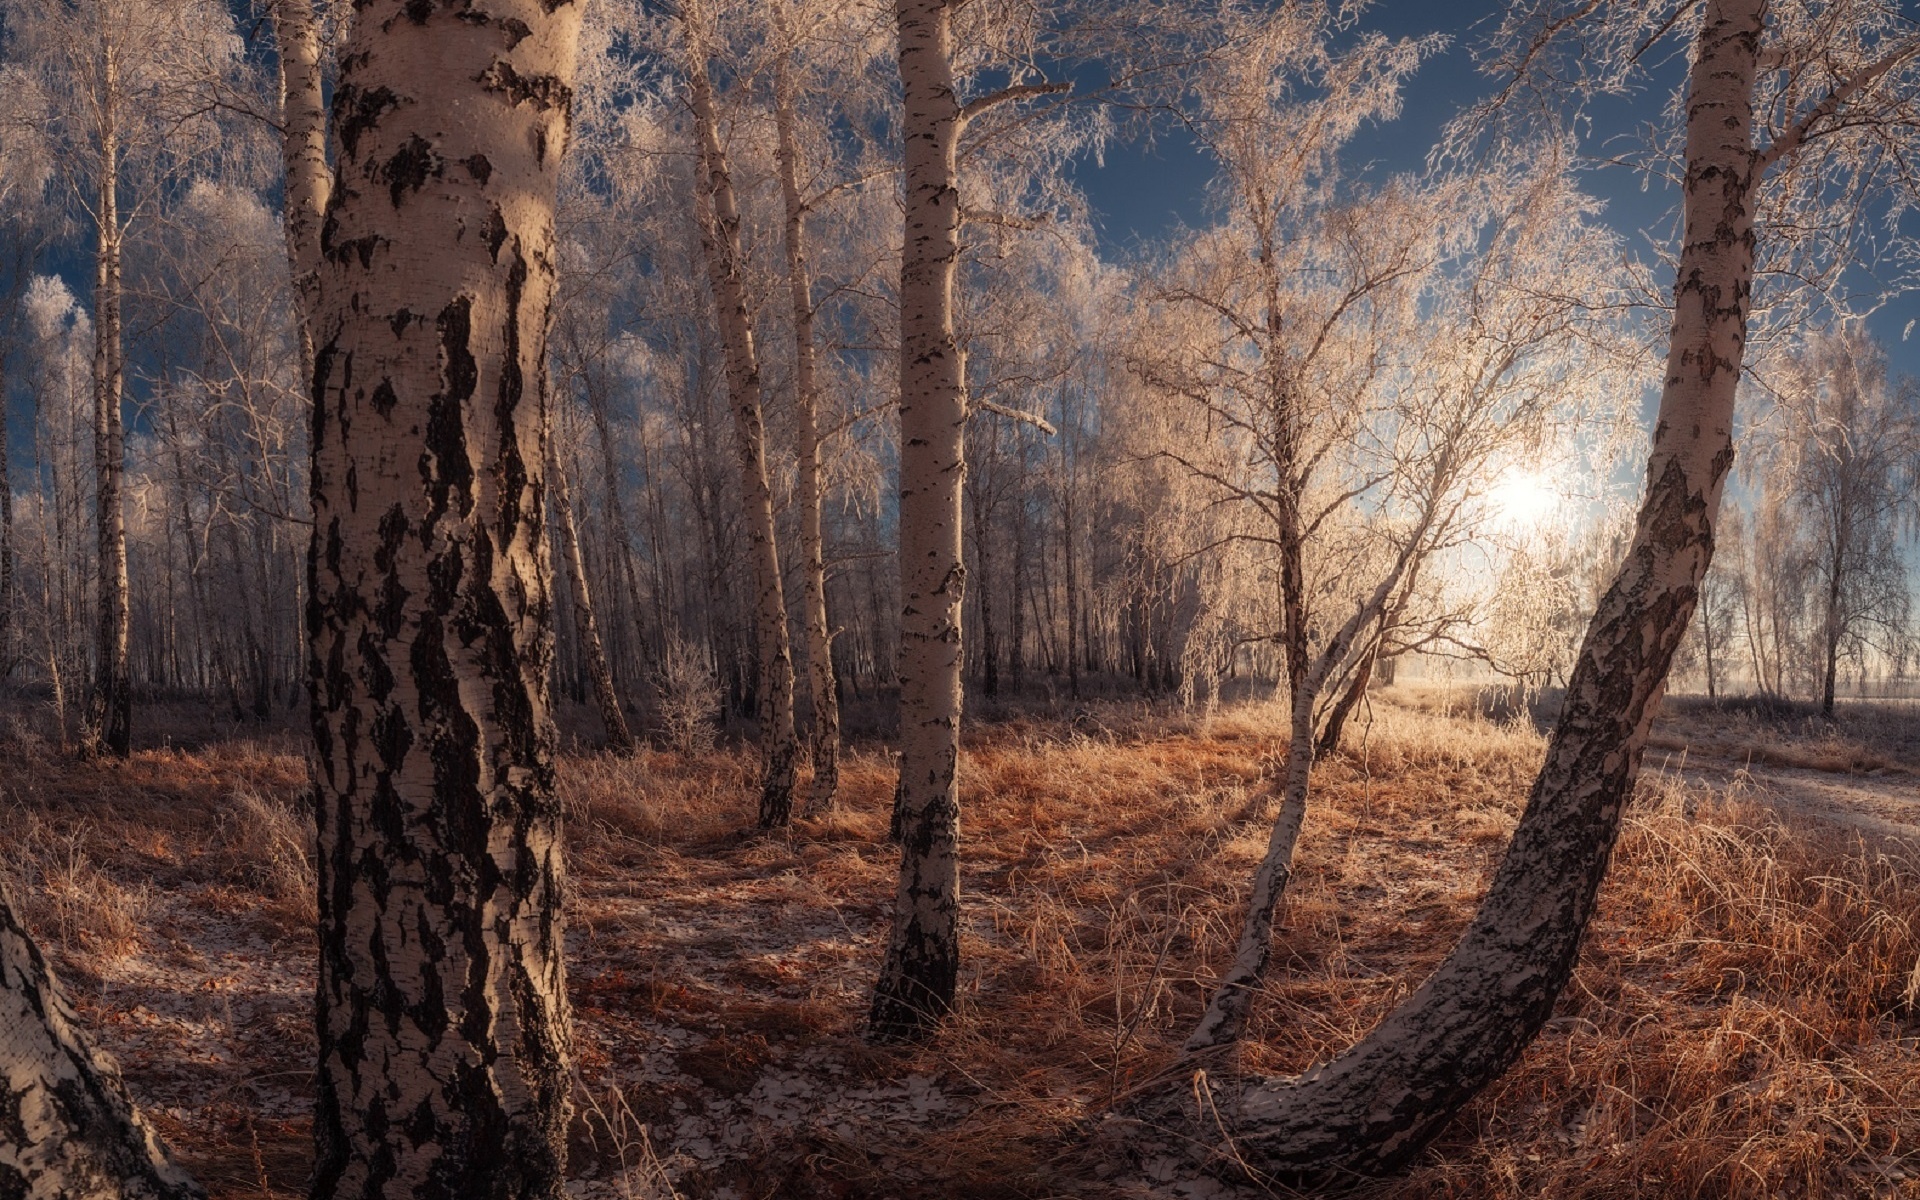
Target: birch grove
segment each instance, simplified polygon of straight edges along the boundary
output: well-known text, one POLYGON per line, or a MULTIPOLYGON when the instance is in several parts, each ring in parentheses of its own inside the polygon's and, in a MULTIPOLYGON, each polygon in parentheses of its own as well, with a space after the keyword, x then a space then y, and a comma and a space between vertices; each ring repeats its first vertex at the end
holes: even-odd
MULTIPOLYGON (((671 1004, 740 991, 872 1044, 872 1078, 997 1034, 1012 979, 1119 947, 1148 903, 1108 878, 1040 898, 1056 866, 1171 834, 1039 815, 1062 788, 1023 764, 1090 779, 1138 753, 1178 851, 1137 848, 1172 902, 1143 979, 1106 982, 1109 1087, 1044 1136, 1120 1168, 1306 1187, 1415 1168, 1542 1034, 1576 973, 1665 699, 1785 713, 1829 733, 1876 694, 1909 695, 1920 512, 1920 396, 1900 320, 1920 291, 1920 27, 1892 0, 1530 0, 1466 34, 1396 36, 1365 2, 1033 4, 1028 0, 496 0, 486 5, 398 0, 0 0, 0 757, 23 746, 22 793, 70 818, 70 875, 99 811, 224 740, 301 749, 308 787, 284 803, 313 942, 312 1196, 562 1197, 618 1157, 622 1187, 684 1185, 698 1155, 689 1079, 758 1098, 790 1063, 774 1017, 752 1055, 674 1025, 671 1004), (1305 970, 1293 949, 1344 791, 1374 790, 1375 705, 1412 704, 1405 682, 1483 688, 1547 713, 1517 823, 1500 825, 1474 905, 1377 1009, 1296 1076, 1259 1073, 1299 1049, 1256 1045, 1305 970), (578 968, 602 933, 569 931, 569 847, 590 866, 588 921, 684 940, 686 952, 578 968), (1192 193, 1157 226, 1117 202, 1100 172, 1136 152, 1192 193), (1451 54, 1480 68, 1443 123, 1408 109, 1426 72, 1451 54), (838 926, 787 955, 767 949, 831 889, 838 926), (602 1068, 646 1040, 673 1070, 634 1083, 602 1068), (1616 193, 1623 167, 1673 212, 1648 229, 1616 193), (1234 883, 1187 894, 1188 861, 1224 862, 1234 883), (1023 826, 1018 853, 977 837, 976 814, 1023 826), (699 877, 705 908, 673 908, 672 872, 699 877), (1630 107, 1635 134, 1596 133, 1630 107)), ((154 1131, 182 1129, 115 1063, 120 977, 95 976, 37 913, 26 817, 0 814, 0 1196, 201 1196, 154 1131)), ((125 852, 163 861, 178 830, 125 852)))

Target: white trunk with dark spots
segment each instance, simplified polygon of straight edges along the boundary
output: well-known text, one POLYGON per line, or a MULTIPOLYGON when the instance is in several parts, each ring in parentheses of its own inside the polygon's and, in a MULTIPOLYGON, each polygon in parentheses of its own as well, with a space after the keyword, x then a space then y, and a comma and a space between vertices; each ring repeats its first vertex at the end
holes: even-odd
POLYGON ((186 1200, 203 1195, 198 1187, 171 1163, 149 1127, 134 1108, 113 1059, 89 1046, 51 969, 18 918, 4 885, 0 885, 0 1196, 10 1200, 186 1200))
POLYGON ((124 354, 122 323, 122 266, 123 230, 119 202, 120 149, 117 107, 121 102, 119 49, 105 30, 100 31, 95 108, 99 120, 96 174, 93 385, 97 598, 94 678, 87 711, 87 747, 90 752, 126 758, 131 748, 131 670, 129 652, 130 614, 127 543, 123 495, 125 447, 122 413, 124 354))
MULTIPOLYGON (((797 117, 790 69, 783 60, 776 68, 775 99, 777 158, 785 216, 785 244, 795 366, 794 388, 799 519, 803 573, 803 612, 808 680, 813 714, 812 747, 813 777, 808 800, 815 811, 832 806, 839 782, 840 717, 826 600, 822 511, 822 450, 818 419, 818 393, 813 301, 806 240, 807 207, 798 182, 797 117)), ((776 8, 776 26, 785 42, 794 43, 784 2, 776 8)))
POLYGON ((898 799, 902 860, 892 931, 871 1011, 871 1032, 881 1040, 911 1036, 951 1008, 958 976, 958 755, 962 697, 961 617, 964 592, 961 510, 965 413, 961 360, 954 334, 952 296, 958 250, 957 140, 961 125, 952 68, 952 7, 948 0, 897 0, 898 55, 904 98, 904 237, 900 287, 900 562, 902 609, 899 652, 901 760, 898 799))
POLYGON ((1671 344, 1643 503, 1631 549, 1592 621, 1568 686, 1566 704, 1511 845, 1472 924, 1448 958, 1420 988, 1354 1048, 1297 1079, 1269 1082, 1219 1099, 1219 1114, 1196 1115, 1182 1098, 1166 1101, 1210 1145, 1225 1131, 1240 1159, 1260 1171, 1286 1175, 1388 1170, 1409 1162, 1473 1096, 1504 1071, 1538 1032, 1572 973, 1674 651, 1685 632, 1711 555, 1714 521, 1731 458, 1734 396, 1743 356, 1754 262, 1752 109, 1765 0, 1709 0, 1690 78, 1684 190, 1685 240, 1679 263, 1671 344))
POLYGON ((312 371, 312 323, 319 290, 320 236, 333 180, 326 156, 326 135, 320 36, 313 0, 273 0, 271 11, 280 72, 285 236, 295 289, 303 368, 312 371))
POLYGON ((308 618, 320 885, 314 1196, 430 1200, 561 1197, 572 1081, 563 956, 561 808, 554 791, 549 693, 552 606, 546 532, 547 338, 554 279, 553 193, 568 134, 581 5, 563 0, 494 0, 486 8, 370 0, 357 8, 332 113, 340 168, 322 232, 316 343, 308 618))
POLYGON ((756 597, 756 627, 759 657, 758 714, 761 727, 762 769, 759 824, 768 828, 786 825, 790 821, 798 755, 794 718, 794 675, 772 495, 768 474, 761 377, 742 272, 739 210, 720 133, 707 61, 706 14, 695 0, 687 0, 682 27, 687 49, 688 92, 700 154, 699 182, 702 242, 724 347, 756 597))
POLYGON ((587 660, 588 671, 610 747, 617 752, 625 753, 633 748, 633 740, 620 700, 600 633, 565 471, 557 461, 551 466, 550 485, 559 526, 561 549, 565 557, 577 629, 587 660))

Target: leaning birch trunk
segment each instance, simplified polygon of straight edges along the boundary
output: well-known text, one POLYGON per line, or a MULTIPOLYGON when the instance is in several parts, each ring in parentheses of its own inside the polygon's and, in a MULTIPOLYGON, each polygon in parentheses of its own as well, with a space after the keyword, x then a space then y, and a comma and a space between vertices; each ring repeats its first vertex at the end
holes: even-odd
POLYGON ((89 1046, 53 972, 17 916, 4 886, 0 883, 0 1196, 68 1200, 187 1200, 204 1194, 190 1179, 171 1164, 150 1127, 135 1110, 113 1059, 89 1046))
POLYGON ((1290 706, 1290 740, 1281 789, 1281 807, 1250 888, 1248 906, 1233 961, 1184 1047, 1189 1053, 1234 1044, 1243 1034, 1254 994, 1262 981, 1269 961, 1273 925, 1278 905, 1290 880, 1292 860, 1305 817, 1315 750, 1315 709, 1330 676, 1345 663, 1362 630, 1376 622, 1411 565, 1420 558, 1435 517, 1430 506, 1389 571, 1310 663, 1305 662, 1304 647, 1289 646, 1289 662, 1303 662, 1304 671, 1294 672, 1290 706))
POLYGON ((780 568, 773 499, 767 471, 761 378, 744 284, 741 275, 740 216, 725 152, 721 144, 704 40, 706 15, 694 0, 688 0, 682 23, 687 53, 688 90, 700 152, 701 239, 724 345, 756 593, 756 627, 759 653, 758 714, 761 730, 762 770, 759 822, 764 829, 784 826, 790 822, 798 753, 794 722, 794 680, 782 574, 780 568))
POLYGON ((958 976, 958 754, 961 711, 961 619, 964 588, 960 526, 965 406, 951 304, 958 249, 957 141, 960 122, 950 58, 952 9, 949 0, 897 0, 898 55, 904 98, 904 238, 900 286, 900 563, 902 612, 899 656, 901 761, 898 796, 902 858, 891 937, 871 1008, 871 1033, 880 1041, 916 1036, 951 1008, 958 976))
MULTIPOLYGON (((803 621, 813 721, 811 753, 814 772, 809 795, 809 807, 817 812, 833 805, 839 782, 840 719, 826 600, 822 514, 822 450, 818 424, 818 397, 814 315, 805 233, 806 206, 799 189, 793 87, 785 58, 776 67, 775 104, 778 167, 786 218, 785 241, 795 361, 794 389, 798 466, 797 483, 803 575, 803 621)), ((775 6, 775 20, 784 43, 795 44, 783 0, 775 6)))
POLYGON ((97 587, 96 675, 88 706, 87 750, 125 758, 131 749, 131 674, 129 656, 130 615, 126 529, 122 495, 125 447, 121 408, 124 372, 121 319, 121 273, 122 233, 119 209, 119 147, 114 106, 119 93, 119 64, 111 40, 102 32, 99 53, 99 132, 96 227, 94 356, 92 365, 94 457, 96 481, 97 587))
POLYGON ((582 6, 503 0, 470 9, 368 0, 356 12, 333 109, 340 170, 323 237, 316 339, 308 609, 320 892, 314 1198, 514 1200, 563 1197, 571 1071, 561 903, 565 882, 549 697, 552 599, 544 517, 548 389, 546 352, 554 279, 553 194, 566 141, 582 6))
POLYGON ((551 489, 578 627, 587 658, 588 669, 610 747, 619 753, 632 751, 633 740, 621 705, 597 622, 565 471, 556 459, 550 466, 551 489))
POLYGON ((1198 1115, 1181 1096, 1167 1099, 1191 1132, 1211 1143, 1224 1132, 1236 1161, 1265 1173, 1287 1175, 1386 1171, 1407 1164, 1475 1095, 1507 1069, 1542 1027, 1573 971, 1676 645, 1684 635, 1711 555, 1714 521, 1733 454, 1731 436, 1735 391, 1743 356, 1754 261, 1752 103, 1766 0, 1709 0, 1690 78, 1683 199, 1685 238, 1679 264, 1668 367, 1655 429, 1646 491, 1629 554, 1595 614, 1568 684, 1565 708, 1506 856, 1472 925, 1433 976, 1354 1048, 1299 1078, 1257 1084, 1198 1115))
POLYGON ((271 14, 280 70, 285 239, 298 302, 297 323, 304 372, 312 369, 313 323, 321 266, 320 233, 333 183, 326 159, 325 116, 320 38, 313 0, 273 0, 271 14))

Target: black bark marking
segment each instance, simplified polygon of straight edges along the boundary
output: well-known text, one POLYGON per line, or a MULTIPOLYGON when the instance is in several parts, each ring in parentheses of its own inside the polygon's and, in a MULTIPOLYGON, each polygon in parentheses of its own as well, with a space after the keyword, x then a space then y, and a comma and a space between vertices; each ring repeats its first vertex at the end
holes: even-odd
POLYGON ((540 111, 570 110, 572 88, 556 77, 542 74, 522 76, 510 62, 500 58, 479 75, 476 80, 486 90, 503 95, 511 105, 528 104, 540 111))
POLYGON ((484 241, 493 260, 497 263, 500 250, 508 238, 508 231, 502 210, 498 204, 494 203, 489 206, 488 220, 484 236, 484 241))
POLYGON ((443 387, 429 401, 420 471, 431 501, 430 515, 420 528, 422 539, 430 537, 434 525, 453 506, 462 516, 471 509, 473 473, 466 440, 464 406, 477 389, 478 366, 470 350, 472 297, 460 296, 443 310, 436 323, 440 338, 443 387))
POLYGON ((390 380, 383 379, 375 388, 369 399, 371 406, 377 414, 384 418, 390 417, 398 399, 390 380))
POLYGON ((492 172, 492 166, 490 160, 483 154, 475 153, 462 162, 473 179, 484 187, 490 179, 492 172))
POLYGON ((409 137, 380 170, 379 175, 387 181, 393 206, 398 209, 405 194, 419 191, 430 179, 439 177, 444 167, 444 160, 430 144, 416 134, 409 137))
MULTIPOLYGON (((400 97, 384 85, 367 90, 344 82, 337 90, 333 107, 333 122, 345 159, 356 158, 359 140, 364 133, 376 126, 384 115, 399 105, 400 97)), ((343 61, 342 74, 347 74, 347 65, 343 61)))

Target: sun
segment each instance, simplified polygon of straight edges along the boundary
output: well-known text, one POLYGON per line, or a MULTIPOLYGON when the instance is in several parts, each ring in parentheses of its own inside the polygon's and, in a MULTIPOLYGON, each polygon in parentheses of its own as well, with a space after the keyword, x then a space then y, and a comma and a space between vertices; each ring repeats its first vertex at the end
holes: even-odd
POLYGON ((1487 495, 1489 512, 1498 524, 1511 530, 1528 530, 1540 525, 1550 517, 1560 505, 1562 496, 1543 476, 1530 472, 1508 473, 1487 495))

